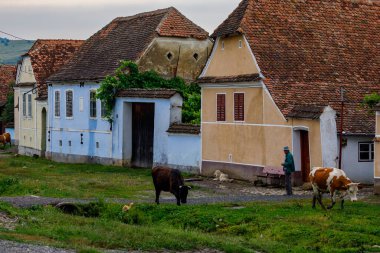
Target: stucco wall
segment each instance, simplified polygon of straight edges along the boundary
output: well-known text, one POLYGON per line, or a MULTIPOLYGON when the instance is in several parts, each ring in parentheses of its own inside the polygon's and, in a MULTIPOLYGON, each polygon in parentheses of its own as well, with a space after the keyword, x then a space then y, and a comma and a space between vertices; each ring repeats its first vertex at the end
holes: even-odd
MULTIPOLYGON (((375 183, 374 191, 376 194, 380 194, 380 141, 377 141, 375 143, 375 153, 374 172, 374 185, 375 183)), ((378 112, 376 112, 376 138, 380 140, 380 111, 378 112)))
POLYGON ((204 40, 200 40, 189 38, 169 38, 161 37, 154 40, 144 55, 138 62, 140 70, 144 71, 147 70, 154 70, 166 77, 173 77, 176 69, 177 69, 177 76, 184 78, 186 80, 195 80, 200 74, 207 61, 208 56, 211 52, 213 43, 208 39, 204 40), (172 55, 170 60, 167 56, 170 53, 172 55), (194 54, 197 54, 197 59, 194 58, 194 54))
POLYGON ((169 134, 168 139, 167 164, 171 167, 179 169, 183 171, 191 172, 195 173, 199 173, 201 150, 201 135, 176 134, 169 134))
POLYGON ((324 139, 329 138, 333 135, 334 145, 329 145, 329 142, 322 144, 321 129, 321 122, 319 119, 315 120, 303 119, 285 119, 264 87, 257 83, 257 85, 251 84, 232 84, 228 88, 215 86, 203 86, 202 93, 202 161, 207 162, 204 164, 219 162, 244 165, 256 167, 271 166, 280 167, 283 160, 283 153, 282 148, 288 145, 295 154, 297 171, 300 171, 300 139, 297 135, 297 129, 302 129, 309 132, 310 167, 323 166, 323 158, 322 154, 333 153, 330 157, 325 156, 327 160, 334 156, 334 161, 336 156, 336 130, 332 121, 335 119, 335 112, 327 110, 323 117, 324 125, 324 139), (234 122, 233 117, 234 110, 233 103, 233 92, 245 92, 245 122, 234 122), (216 94, 221 93, 226 94, 226 122, 216 122, 216 94))
POLYGON ((100 100, 97 101, 97 118, 90 118, 90 108, 89 104, 90 98, 90 90, 94 90, 98 88, 99 84, 94 83, 86 84, 83 88, 78 84, 64 84, 66 85, 53 84, 49 89, 49 102, 48 117, 50 136, 50 140, 47 144, 47 151, 54 154, 73 154, 81 156, 111 158, 112 156, 112 135, 110 129, 110 124, 100 116, 101 110, 100 100), (66 118, 66 112, 65 93, 68 89, 73 91, 73 118, 66 118), (55 91, 60 91, 61 100, 60 107, 60 117, 55 117, 54 112, 54 95, 55 91), (83 98, 83 110, 80 110, 80 102, 83 98))
POLYGON ((218 38, 215 44, 212 55, 209 61, 208 65, 203 74, 205 76, 231 76, 249 74, 258 73, 257 66, 252 56, 249 45, 247 45, 246 41, 242 35, 234 36, 221 39, 218 38), (240 40, 242 45, 240 48, 240 40), (222 48, 224 43, 224 49, 222 48))
POLYGON ((19 98, 19 88, 17 87, 15 87, 14 92, 14 134, 15 144, 18 145, 19 141, 19 115, 20 111, 19 98), (17 107, 19 108, 16 108, 17 107))
POLYGON ((336 112, 329 106, 325 108, 323 113, 320 117, 321 138, 322 152, 322 165, 325 167, 336 167, 336 163, 338 155, 338 148, 336 139, 337 135, 336 116, 336 112))
POLYGON ((342 168, 350 179, 356 182, 371 184, 373 183, 373 174, 374 162, 359 162, 358 145, 359 142, 371 142, 373 139, 373 137, 347 136, 347 145, 343 147, 342 152, 342 168))
POLYGON ((245 117, 245 123, 255 124, 259 124, 263 123, 263 89, 259 86, 256 88, 246 88, 242 87, 238 88, 214 88, 206 89, 206 88, 202 90, 202 108, 206 108, 202 112, 202 122, 216 122, 216 102, 217 94, 226 94, 226 122, 230 123, 234 122, 234 92, 245 93, 244 101, 245 117))

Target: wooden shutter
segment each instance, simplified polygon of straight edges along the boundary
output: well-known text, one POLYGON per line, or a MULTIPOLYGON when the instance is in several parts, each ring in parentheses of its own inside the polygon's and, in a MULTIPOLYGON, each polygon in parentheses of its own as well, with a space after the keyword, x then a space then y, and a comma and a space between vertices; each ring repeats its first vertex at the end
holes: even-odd
POLYGON ((70 91, 66 91, 66 117, 73 117, 73 91, 69 90, 70 91))
POLYGON ((225 121, 225 94, 217 94, 217 121, 225 121))
POLYGON ((237 121, 244 121, 244 93, 234 93, 234 120, 237 121))

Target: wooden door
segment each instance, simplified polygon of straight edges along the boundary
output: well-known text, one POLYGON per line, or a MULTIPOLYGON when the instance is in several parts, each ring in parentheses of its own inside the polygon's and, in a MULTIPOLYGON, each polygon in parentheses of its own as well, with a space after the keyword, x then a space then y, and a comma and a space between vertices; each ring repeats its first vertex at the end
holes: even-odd
POLYGON ((153 151, 154 129, 154 103, 133 103, 132 106, 132 166, 135 167, 147 168, 152 167, 153 163, 153 151))
POLYGON ((300 131, 301 153, 301 169, 303 182, 309 182, 310 164, 309 142, 309 135, 307 131, 300 131))

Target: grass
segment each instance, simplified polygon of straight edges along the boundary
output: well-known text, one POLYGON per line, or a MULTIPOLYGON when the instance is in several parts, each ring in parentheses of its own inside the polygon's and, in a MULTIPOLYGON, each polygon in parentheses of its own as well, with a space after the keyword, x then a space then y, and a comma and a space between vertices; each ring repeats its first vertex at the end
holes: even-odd
MULTIPOLYGON (((375 245, 380 245, 379 196, 373 196, 368 202, 346 203, 344 211, 337 208, 327 212, 320 209, 312 210, 310 200, 298 201, 245 203, 241 206, 231 203, 193 206, 189 205, 178 207, 174 204, 160 205, 136 203, 128 213, 122 212, 122 205, 107 203, 100 201, 80 206, 75 215, 65 213, 53 207, 34 207, 27 209, 19 209, 0 202, 0 211, 11 217, 19 217, 19 221, 14 231, 0 227, 0 238, 26 242, 38 243, 75 249, 79 252, 100 252, 105 249, 122 249, 154 251, 165 249, 175 251, 212 248, 227 252, 366 252, 377 252, 375 245)), ((91 165, 76 165, 60 164, 45 160, 25 157, 13 157, 0 160, 0 194, 10 196, 34 194, 55 197, 96 198, 124 198, 137 199, 154 193, 149 170, 137 170, 109 166, 91 165)))
POLYGON ((37 159, 19 156, 21 157, 0 158, 0 194, 4 196, 36 195, 50 197, 85 198, 119 198, 136 199, 142 196, 146 196, 148 191, 152 191, 153 187, 150 170, 146 169, 128 169, 119 167, 84 164, 62 164, 43 159, 37 159))
POLYGON ((380 245, 380 220, 377 216, 380 212, 380 206, 361 202, 347 205, 345 210, 335 209, 328 212, 311 209, 309 201, 290 201, 281 203, 246 203, 242 209, 234 209, 234 204, 216 204, 210 205, 188 206, 137 204, 127 213, 123 213, 121 205, 99 202, 88 205, 96 211, 74 215, 66 214, 52 207, 36 207, 28 209, 17 209, 5 204, 0 204, 0 210, 12 216, 20 216, 20 223, 13 232, 5 229, 0 229, 0 238, 37 242, 58 246, 75 248, 84 252, 95 252, 104 249, 128 249, 154 251, 165 249, 176 251, 209 248, 213 248, 228 252, 252 252, 256 250, 263 252, 375 252, 374 245, 380 245))

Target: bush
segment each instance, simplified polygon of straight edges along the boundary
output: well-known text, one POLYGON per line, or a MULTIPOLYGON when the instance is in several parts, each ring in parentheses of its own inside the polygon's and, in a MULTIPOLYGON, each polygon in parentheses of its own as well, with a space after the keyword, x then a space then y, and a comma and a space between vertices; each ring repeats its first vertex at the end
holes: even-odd
POLYGON ((116 95, 119 90, 131 88, 148 89, 158 88, 173 89, 180 93, 183 97, 182 119, 184 123, 200 124, 201 94, 201 88, 196 84, 186 84, 182 78, 174 77, 176 78, 166 79, 160 76, 157 72, 153 71, 139 72, 138 67, 136 64, 130 61, 123 61, 113 76, 107 76, 98 89, 97 96, 105 105, 106 111, 106 117, 111 124, 113 121, 113 109, 116 99, 116 95))

